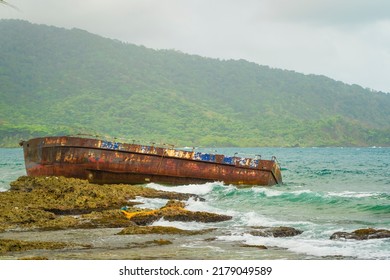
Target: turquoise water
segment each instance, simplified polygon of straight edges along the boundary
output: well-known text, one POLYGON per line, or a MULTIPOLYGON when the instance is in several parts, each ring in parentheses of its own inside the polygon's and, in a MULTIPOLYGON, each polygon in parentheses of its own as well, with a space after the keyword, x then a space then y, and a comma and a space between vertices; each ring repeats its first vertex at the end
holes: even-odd
POLYGON ((14 180, 16 180, 19 176, 26 175, 23 156, 23 149, 8 149, 0 148, 0 191, 4 191, 9 189, 9 183, 14 180))
MULTIPOLYGON (((276 258, 295 258, 304 259, 329 258, 368 259, 390 259, 390 239, 366 240, 362 241, 350 240, 330 240, 330 236, 337 231, 352 231, 362 228, 390 229, 390 148, 230 148, 218 149, 218 153, 233 155, 236 151, 246 155, 261 154, 263 159, 276 156, 282 168, 284 185, 267 188, 263 187, 239 188, 231 185, 227 186, 217 182, 200 185, 169 187, 151 183, 148 187, 172 191, 195 193, 205 198, 205 202, 191 200, 187 202, 187 208, 196 211, 207 211, 232 215, 234 219, 221 223, 209 224, 168 222, 163 220, 154 223, 158 225, 168 225, 192 229, 216 227, 216 239, 222 251, 223 244, 232 244, 264 245, 270 248, 283 248, 277 252, 276 258), (290 226, 304 231, 301 235, 287 238, 270 238, 253 236, 249 234, 251 226, 290 226)), ((9 182, 25 174, 21 149, 0 149, 0 189, 7 190, 9 182)), ((148 207, 159 207, 165 204, 164 200, 140 199, 148 207)), ((196 250, 197 244, 186 244, 196 250)), ((246 250, 235 246, 235 250, 246 250)), ((254 254, 249 258, 256 258, 254 254)), ((233 258, 237 257, 231 252, 233 258)), ((223 254, 229 254, 228 250, 223 254)))

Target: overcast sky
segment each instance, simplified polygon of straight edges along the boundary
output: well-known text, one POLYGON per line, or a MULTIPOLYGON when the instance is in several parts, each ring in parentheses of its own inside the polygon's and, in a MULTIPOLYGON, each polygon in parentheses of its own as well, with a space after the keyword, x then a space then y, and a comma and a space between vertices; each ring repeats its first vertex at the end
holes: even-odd
POLYGON ((103 36, 156 49, 175 49, 186 53, 225 59, 242 59, 276 68, 286 69, 308 74, 320 74, 350 84, 356 84, 379 91, 390 92, 390 0, 385 0, 7 0, 10 4, 17 6, 18 10, 2 5, 0 7, 0 18, 19 18, 32 22, 68 28, 76 27, 103 36))

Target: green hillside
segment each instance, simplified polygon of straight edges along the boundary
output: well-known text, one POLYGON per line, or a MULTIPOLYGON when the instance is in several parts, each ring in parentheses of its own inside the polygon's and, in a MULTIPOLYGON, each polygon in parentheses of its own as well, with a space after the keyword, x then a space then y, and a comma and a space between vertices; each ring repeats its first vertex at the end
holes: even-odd
POLYGON ((348 85, 323 76, 307 75, 262 66, 243 60, 222 60, 206 58, 170 50, 155 50, 100 37, 78 29, 69 30, 13 20, 0 20, 0 146, 15 146, 20 139, 26 139, 34 136, 85 133, 116 137, 132 140, 172 143, 179 145, 228 146, 390 146, 390 94, 371 91, 356 85, 348 85))

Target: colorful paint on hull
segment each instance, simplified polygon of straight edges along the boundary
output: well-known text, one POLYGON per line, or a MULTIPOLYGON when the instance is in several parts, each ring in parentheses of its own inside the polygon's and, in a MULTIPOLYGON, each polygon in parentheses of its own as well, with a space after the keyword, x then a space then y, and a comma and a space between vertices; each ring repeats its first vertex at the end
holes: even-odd
POLYGON ((100 184, 111 183, 141 184, 152 182, 166 184, 189 184, 219 181, 226 184, 243 185, 256 185, 269 186, 282 183, 282 178, 279 166, 275 160, 263 160, 251 158, 229 157, 223 155, 202 153, 169 148, 121 143, 88 138, 63 136, 51 137, 36 138, 20 143, 23 147, 27 176, 61 176, 87 179, 91 182, 100 184))

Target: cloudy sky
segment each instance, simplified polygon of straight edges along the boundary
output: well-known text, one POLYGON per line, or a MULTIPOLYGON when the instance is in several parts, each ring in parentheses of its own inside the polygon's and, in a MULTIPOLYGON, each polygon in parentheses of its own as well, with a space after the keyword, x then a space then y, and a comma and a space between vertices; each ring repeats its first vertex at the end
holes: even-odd
POLYGON ((0 5, 0 18, 19 18, 32 22, 68 28, 76 27, 103 36, 156 49, 175 49, 186 53, 225 59, 243 59, 271 67, 292 70, 307 74, 320 74, 350 84, 356 84, 379 91, 390 92, 390 0, 384 0, 6 0, 18 9, 0 5))

